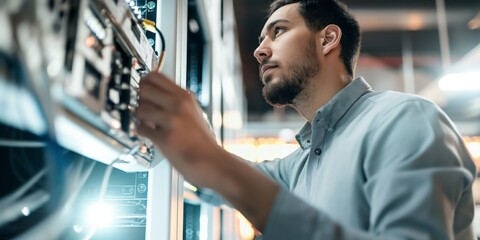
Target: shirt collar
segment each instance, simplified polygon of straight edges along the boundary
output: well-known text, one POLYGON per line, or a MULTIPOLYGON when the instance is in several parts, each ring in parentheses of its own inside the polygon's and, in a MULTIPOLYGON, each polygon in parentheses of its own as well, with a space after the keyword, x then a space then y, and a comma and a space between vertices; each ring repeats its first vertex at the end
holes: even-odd
MULTIPOLYGON (((336 124, 354 104, 360 97, 369 92, 373 92, 370 86, 362 77, 358 77, 344 88, 341 90, 331 99, 324 105, 317 110, 317 113, 311 122, 323 122, 325 126, 328 130, 333 130, 336 124)), ((311 124, 307 122, 298 133, 296 136, 297 141, 303 149, 310 148, 311 128, 311 124)))

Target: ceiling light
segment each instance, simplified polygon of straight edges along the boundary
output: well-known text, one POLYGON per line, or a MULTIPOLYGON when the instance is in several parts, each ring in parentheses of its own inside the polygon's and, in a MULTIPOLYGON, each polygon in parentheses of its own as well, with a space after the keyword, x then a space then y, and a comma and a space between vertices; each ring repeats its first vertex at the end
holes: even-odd
POLYGON ((446 75, 439 80, 438 84, 440 89, 445 91, 466 90, 480 90, 480 72, 466 72, 462 73, 451 73, 446 75))

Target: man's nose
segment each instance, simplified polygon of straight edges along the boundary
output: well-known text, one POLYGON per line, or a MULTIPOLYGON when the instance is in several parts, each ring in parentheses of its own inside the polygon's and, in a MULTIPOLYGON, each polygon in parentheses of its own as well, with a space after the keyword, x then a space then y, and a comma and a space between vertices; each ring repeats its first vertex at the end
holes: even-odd
POLYGON ((272 56, 272 52, 270 48, 267 45, 266 47, 265 41, 264 41, 260 43, 260 44, 256 49, 254 52, 254 55, 258 62, 261 63, 272 56))

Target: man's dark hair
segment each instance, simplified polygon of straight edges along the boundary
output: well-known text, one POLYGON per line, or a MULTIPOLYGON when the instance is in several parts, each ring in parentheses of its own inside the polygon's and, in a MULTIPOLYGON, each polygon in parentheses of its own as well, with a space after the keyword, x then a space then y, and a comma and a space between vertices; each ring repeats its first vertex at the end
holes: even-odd
POLYGON ((278 9, 288 4, 299 3, 299 12, 304 19, 308 28, 312 31, 319 31, 326 27, 327 25, 332 24, 339 26, 342 31, 341 46, 341 57, 349 74, 353 77, 353 73, 359 53, 360 45, 360 30, 357 22, 344 4, 336 0, 274 0, 270 5, 268 16, 269 17, 278 9))

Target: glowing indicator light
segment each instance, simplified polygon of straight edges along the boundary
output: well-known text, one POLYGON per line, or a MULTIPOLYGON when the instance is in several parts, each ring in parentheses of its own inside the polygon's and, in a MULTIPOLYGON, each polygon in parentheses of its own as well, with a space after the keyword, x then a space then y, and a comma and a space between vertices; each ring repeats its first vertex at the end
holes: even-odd
POLYGON ((147 149, 148 150, 146 146, 145 145, 141 146, 140 151, 140 152, 144 154, 147 153, 147 149))
POLYGON ((81 233, 83 231, 83 227, 77 224, 76 223, 73 227, 73 230, 77 233, 81 233))
POLYGON ((113 210, 111 206, 106 204, 97 203, 90 206, 86 213, 87 214, 87 218, 89 223, 94 226, 101 227, 107 226, 112 223, 114 217, 113 210))
POLYGON ((86 38, 85 42, 86 46, 90 48, 93 47, 96 43, 96 41, 94 37, 92 36, 90 36, 86 38))
POLYGON ((136 59, 135 57, 132 61, 132 68, 135 69, 137 68, 137 64, 138 64, 136 59))
POLYGON ((23 215, 25 216, 29 216, 31 212, 29 208, 27 207, 23 207, 22 210, 21 209, 23 215))

